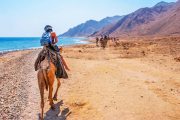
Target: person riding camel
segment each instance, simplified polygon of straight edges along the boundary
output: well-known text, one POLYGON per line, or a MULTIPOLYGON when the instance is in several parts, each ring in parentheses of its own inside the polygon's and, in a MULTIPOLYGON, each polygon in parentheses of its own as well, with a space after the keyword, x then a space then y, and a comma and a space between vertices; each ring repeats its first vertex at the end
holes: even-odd
MULTIPOLYGON (((48 25, 46 25, 44 29, 45 31, 42 36, 40 41, 41 45, 42 46, 46 47, 52 50, 57 53, 57 57, 58 55, 57 60, 58 58, 57 62, 56 67, 57 65, 57 71, 56 75, 58 78, 62 78, 62 72, 60 69, 60 67, 62 67, 68 70, 70 70, 66 63, 64 59, 60 54, 60 50, 56 44, 57 42, 58 44, 58 37, 57 37, 55 32, 53 32, 52 26, 48 25)), ((64 69, 64 71, 65 75, 66 73, 64 69)), ((68 77, 63 77, 63 78, 67 78, 68 77)))
POLYGON ((45 46, 48 47, 57 52, 59 52, 59 49, 57 45, 56 44, 58 41, 58 39, 55 32, 53 32, 52 26, 48 25, 46 25, 44 29, 45 31, 42 36, 41 41, 40 39, 41 45, 41 46, 45 46))

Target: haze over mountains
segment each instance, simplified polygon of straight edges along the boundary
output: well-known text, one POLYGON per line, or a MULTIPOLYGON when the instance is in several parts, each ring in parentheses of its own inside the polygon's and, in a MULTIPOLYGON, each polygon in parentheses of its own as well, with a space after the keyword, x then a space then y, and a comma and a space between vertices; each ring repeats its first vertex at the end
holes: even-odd
MULTIPOLYGON (((63 36, 72 36, 70 37, 79 36, 90 36, 88 35, 94 36, 107 35, 119 37, 120 36, 134 36, 155 35, 173 35, 180 34, 180 0, 177 1, 179 2, 173 3, 161 2, 150 8, 146 7, 147 8, 141 8, 134 12, 125 16, 121 17, 120 16, 112 17, 113 20, 107 22, 101 22, 105 20, 103 18, 103 20, 99 22, 91 20, 92 21, 87 21, 87 22, 69 30, 69 31, 63 34, 63 36), (102 24, 97 24, 100 23, 102 24)), ((106 17, 105 21, 108 19, 106 17)))
POLYGON ((84 23, 81 24, 75 27, 68 30, 68 31, 61 35, 59 36, 66 37, 77 37, 88 36, 100 30, 104 27, 110 24, 118 22, 122 17, 123 16, 114 16, 112 17, 107 17, 99 21, 93 20, 89 20, 84 23))

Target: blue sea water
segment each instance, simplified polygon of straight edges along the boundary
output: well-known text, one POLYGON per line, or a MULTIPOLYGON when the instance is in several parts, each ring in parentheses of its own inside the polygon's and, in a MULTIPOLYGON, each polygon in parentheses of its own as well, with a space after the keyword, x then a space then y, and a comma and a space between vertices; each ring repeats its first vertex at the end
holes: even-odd
MULTIPOLYGON (((42 47, 40 45, 40 38, 36 37, 0 37, 0 50, 1 54, 3 52, 9 51, 22 50, 27 49, 38 48, 42 47)), ((88 43, 89 42, 85 39, 87 38, 59 38, 59 40, 57 44, 58 45, 67 46, 67 45, 84 44, 88 43)))

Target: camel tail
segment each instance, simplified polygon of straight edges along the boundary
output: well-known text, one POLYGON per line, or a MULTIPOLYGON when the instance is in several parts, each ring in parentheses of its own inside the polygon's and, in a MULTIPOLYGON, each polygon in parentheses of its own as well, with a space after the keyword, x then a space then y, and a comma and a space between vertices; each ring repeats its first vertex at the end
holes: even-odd
POLYGON ((48 80, 47 71, 46 70, 42 70, 43 75, 44 77, 45 87, 48 92, 48 80))

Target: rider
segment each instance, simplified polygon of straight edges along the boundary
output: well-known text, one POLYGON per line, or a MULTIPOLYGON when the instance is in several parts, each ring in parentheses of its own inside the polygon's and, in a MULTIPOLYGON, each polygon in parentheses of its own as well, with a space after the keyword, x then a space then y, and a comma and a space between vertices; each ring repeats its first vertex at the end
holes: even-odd
MULTIPOLYGON (((62 61, 62 63, 65 68, 65 69, 70 70, 67 65, 65 61, 61 55, 60 54, 60 50, 56 44, 58 41, 58 37, 57 37, 55 32, 53 32, 52 26, 48 25, 46 25, 44 29, 45 30, 45 34, 44 32, 41 39, 41 41, 40 41, 42 46, 46 46, 53 50, 53 51, 57 52, 57 54, 61 57, 58 57, 58 63, 57 61, 58 66, 57 67, 57 71, 59 71, 60 68, 59 67, 61 63, 62 61)), ((59 76, 60 76, 60 75, 56 75, 59 76)), ((56 73, 58 74, 58 72, 56 73)))
POLYGON ((44 29, 45 31, 45 33, 43 33, 41 41, 41 45, 43 46, 47 46, 54 50, 54 51, 59 52, 59 49, 57 45, 56 44, 58 41, 58 39, 55 32, 53 32, 52 27, 53 26, 47 25, 46 25, 44 29))
POLYGON ((99 42, 99 38, 97 36, 96 39, 96 46, 99 47, 98 42, 99 42))

